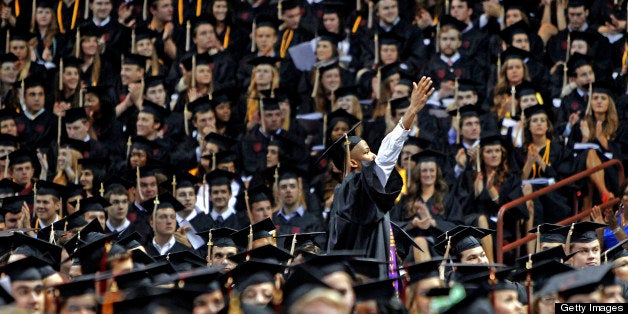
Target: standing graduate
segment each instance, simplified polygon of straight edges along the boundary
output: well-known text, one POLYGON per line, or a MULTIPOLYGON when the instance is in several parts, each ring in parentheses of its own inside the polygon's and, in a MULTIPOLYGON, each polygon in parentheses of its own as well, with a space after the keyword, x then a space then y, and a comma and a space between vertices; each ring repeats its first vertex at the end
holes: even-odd
MULTIPOLYGON (((418 84, 414 84, 410 106, 404 117, 400 120, 399 125, 382 141, 379 157, 371 152, 366 142, 357 136, 345 136, 334 143, 323 156, 330 152, 332 161, 340 169, 345 168, 347 174, 341 184, 336 187, 334 193, 335 197, 331 207, 329 231, 328 250, 356 249, 365 250, 368 257, 392 261, 391 265, 395 265, 396 259, 391 255, 396 253, 394 242, 390 240, 392 235, 390 219, 388 211, 392 208, 402 186, 401 177, 395 169, 395 165, 416 115, 424 106, 427 100, 433 91, 431 78, 422 77, 418 84), (344 159, 350 157, 349 161, 344 159)), ((379 265, 379 277, 385 277, 389 274, 386 265, 379 265)))

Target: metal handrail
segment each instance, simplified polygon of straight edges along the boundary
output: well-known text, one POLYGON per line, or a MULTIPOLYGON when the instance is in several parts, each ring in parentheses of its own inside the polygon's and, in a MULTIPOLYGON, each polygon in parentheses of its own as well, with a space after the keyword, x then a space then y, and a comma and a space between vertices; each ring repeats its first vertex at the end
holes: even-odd
MULTIPOLYGON (((535 238, 535 235, 529 235, 504 247, 503 244, 503 226, 504 222, 503 219, 505 212, 527 201, 548 193, 574 182, 584 178, 600 170, 613 166, 619 166, 619 183, 622 184, 624 180, 624 169, 621 161, 617 159, 612 159, 597 166, 578 173, 562 180, 552 185, 545 187, 530 194, 512 201, 501 206, 498 213, 497 228, 497 237, 496 241, 497 251, 496 253, 497 263, 503 263, 503 253, 513 249, 535 238)), ((576 215, 570 217, 557 224, 565 224, 573 222, 586 216, 590 213, 592 209, 586 209, 576 215)), ((611 206, 619 202, 619 199, 615 199, 601 205, 604 208, 611 206)))

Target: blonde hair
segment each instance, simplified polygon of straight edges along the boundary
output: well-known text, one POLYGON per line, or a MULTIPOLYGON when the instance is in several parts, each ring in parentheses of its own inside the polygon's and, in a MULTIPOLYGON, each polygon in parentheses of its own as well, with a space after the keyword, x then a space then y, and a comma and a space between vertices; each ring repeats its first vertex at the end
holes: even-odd
MULTIPOLYGON (((59 32, 59 28, 57 24, 57 20, 56 13, 54 9, 50 9, 51 11, 51 21, 47 28, 46 33, 44 37, 44 45, 48 47, 51 46, 53 41, 55 37, 59 32)), ((30 28, 30 32, 38 35, 39 37, 39 32, 37 28, 36 21, 36 12, 33 12, 31 22, 30 28)))
MULTIPOLYGON (((607 137, 607 139, 612 139, 615 137, 619 124, 619 120, 615 102, 611 96, 607 94, 608 100, 608 108, 605 114, 605 119, 602 123, 602 129, 603 135, 607 137)), ((597 137, 596 130, 596 125, 597 121, 592 111, 592 107, 588 106, 586 110, 584 119, 589 127, 590 133, 590 138, 593 139, 597 137)))
MULTIPOLYGON (((92 71, 91 75, 89 85, 96 86, 100 77, 101 67, 101 63, 100 54, 97 52, 94 56, 94 58, 92 64, 92 71)), ((79 47, 79 59, 84 60, 84 53, 82 47, 82 43, 91 36, 81 36, 80 43, 81 47, 79 47)), ((79 73, 81 73, 83 69, 79 68, 79 73)))
POLYGON ((501 103, 502 99, 510 96, 510 87, 511 85, 507 78, 506 74, 508 69, 509 64, 514 60, 518 60, 522 63, 524 71, 524 81, 530 81, 529 69, 523 60, 515 59, 510 59, 505 61, 504 61, 498 77, 497 83, 494 89, 494 96, 493 101, 494 105, 492 108, 492 112, 497 112, 501 103))
MULTIPOLYGON (((71 160, 66 162, 71 162, 71 169, 76 171, 78 168, 78 160, 84 157, 82 155, 79 151, 69 148, 60 148, 63 150, 68 150, 71 160)), ((57 172, 53 180, 53 183, 64 185, 71 183, 64 170, 65 169, 57 169, 57 172)), ((76 176, 80 175, 78 171, 75 175, 76 176)))
MULTIPOLYGON (((271 65, 265 64, 261 64, 252 68, 251 75, 251 81, 247 90, 248 97, 247 100, 246 122, 253 120, 254 115, 258 113, 260 104, 259 99, 264 97, 264 95, 258 91, 257 83, 255 80, 255 72, 258 67, 263 66, 270 66, 272 70, 272 76, 271 89, 277 89, 279 86, 279 72, 276 67, 271 65)), ((264 117, 260 117, 261 120, 264 117)))

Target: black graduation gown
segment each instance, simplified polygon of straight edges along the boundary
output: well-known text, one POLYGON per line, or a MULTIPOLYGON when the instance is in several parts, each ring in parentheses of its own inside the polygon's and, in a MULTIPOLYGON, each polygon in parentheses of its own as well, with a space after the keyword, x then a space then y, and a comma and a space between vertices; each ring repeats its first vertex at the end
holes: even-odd
MULTIPOLYGON (((184 245, 177 241, 176 241, 172 248, 171 248, 164 254, 163 255, 167 255, 173 253, 181 252, 184 251, 188 251, 198 255, 196 251, 191 248, 184 245)), ((145 244, 146 252, 147 254, 152 257, 156 257, 161 256, 161 255, 153 245, 152 240, 145 244)))
POLYGON ((320 219, 313 214, 306 210, 302 216, 297 215, 293 216, 290 220, 286 220, 283 216, 278 214, 280 212, 276 212, 272 215, 272 219, 276 227, 279 234, 289 234, 300 233, 317 232, 323 230, 320 219))
POLYGON ((247 174, 252 174, 258 171, 260 171, 266 168, 266 158, 267 148, 270 138, 260 132, 260 126, 254 126, 253 129, 246 133, 238 145, 239 156, 243 166, 243 172, 247 174))
POLYGON ((450 192, 445 195, 444 204, 446 209, 444 214, 439 213, 439 209, 435 206, 433 196, 426 200, 424 203, 430 211, 431 216, 436 222, 436 226, 423 230, 413 227, 409 224, 415 216, 407 217, 405 213, 405 207, 407 199, 407 195, 404 195, 397 205, 393 209, 391 212, 391 219, 400 224, 407 224, 405 229, 410 235, 415 237, 420 236, 437 236, 444 232, 452 229, 458 225, 463 225, 462 208, 451 191, 450 192))
MULTIPOLYGON (((335 196, 331 207, 327 250, 365 250, 365 256, 388 261, 390 241, 390 218, 389 213, 403 185, 401 177, 397 171, 393 170, 385 186, 382 186, 376 175, 374 162, 362 162, 362 172, 354 172, 345 177, 342 183, 336 186, 334 193, 335 196)), ((380 279, 388 276, 387 264, 378 266, 380 279)))
POLYGON ((204 231, 210 229, 212 225, 212 221, 210 216, 209 216, 204 213, 197 213, 197 215, 190 221, 189 221, 192 226, 198 232, 204 231))
POLYGON ((484 63, 487 59, 489 55, 488 51, 489 45, 488 36, 487 38, 486 34, 474 26, 473 28, 462 33, 462 40, 461 44, 460 49, 461 54, 484 63))
POLYGON ((227 34, 227 28, 229 29, 228 46, 227 44, 226 51, 228 55, 232 56, 233 60, 240 60, 245 52, 247 48, 250 44, 249 32, 242 28, 235 25, 228 25, 223 32, 217 35, 219 42, 223 44, 223 49, 225 42, 225 38, 227 34))
POLYGON ((25 146, 31 148, 31 149, 48 147, 52 142, 56 142, 57 130, 57 125, 58 119, 52 112, 46 110, 32 120, 22 113, 17 117, 16 122, 18 133, 21 140, 25 146))
POLYGON ((153 231, 149 223, 150 217, 151 215, 148 211, 138 208, 136 203, 130 205, 129 210, 127 217, 131 222, 134 228, 140 235, 142 239, 141 243, 145 243, 153 237, 153 231))
POLYGON ((434 83, 433 86, 440 89, 440 83, 446 77, 446 73, 448 72, 461 79, 468 79, 480 84, 477 88, 480 100, 486 96, 484 93, 487 74, 485 69, 474 59, 467 57, 460 50, 461 57, 450 66, 441 59, 439 54, 433 55, 423 69, 421 73, 423 75, 431 77, 434 83))
MULTIPOLYGON (((236 213, 231 215, 225 220, 221 223, 217 221, 212 219, 212 229, 224 227, 239 230, 250 225, 250 221, 245 212, 236 211, 236 213)), ((211 216, 207 216, 210 218, 211 220, 211 216)))
POLYGON ((587 105, 585 98, 579 95, 577 89, 574 89, 571 93, 562 98, 561 102, 561 106, 558 108, 553 107, 556 114, 556 118, 554 122, 555 130, 555 135, 561 136, 564 131, 567 124, 569 120, 569 116, 573 113, 580 112, 580 119, 584 118, 585 113, 587 105))

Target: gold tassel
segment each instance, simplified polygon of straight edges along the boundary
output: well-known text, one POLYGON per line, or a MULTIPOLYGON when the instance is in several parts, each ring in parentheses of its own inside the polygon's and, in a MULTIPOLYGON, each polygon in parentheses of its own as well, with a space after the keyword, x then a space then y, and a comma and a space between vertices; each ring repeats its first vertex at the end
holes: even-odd
POLYGON ((135 26, 132 27, 131 40, 131 52, 132 54, 136 53, 135 42, 136 44, 136 31, 135 26))
POLYGON ((192 57, 192 65, 191 76, 191 80, 190 85, 191 83, 191 88, 196 88, 196 73, 195 75, 196 67, 196 55, 195 53, 192 57))
MULTIPOLYGON (((84 16, 84 20, 87 20, 89 17, 89 0, 85 0, 84 16)), ((80 0, 75 0, 78 1, 80 0)))
POLYGON ((126 152, 126 159, 128 160, 130 155, 132 144, 131 136, 129 136, 126 144, 127 149, 126 152))
POLYGON ((202 0, 197 0, 196 12, 194 13, 196 13, 196 17, 200 16, 201 15, 202 7, 202 0))
POLYGON ((176 179, 176 175, 173 175, 173 178, 171 183, 172 187, 172 195, 175 195, 176 193, 176 187, 177 183, 176 179))
MULTIPOLYGON (((185 50, 187 53, 190 49, 191 24, 190 21, 187 21, 186 24, 186 33, 185 46, 185 50)), ((183 12, 179 13, 182 14, 182 13, 183 12)), ((179 0, 181 1, 183 0, 179 0)))
POLYGON ((254 20, 252 24, 252 31, 251 33, 253 37, 253 40, 251 40, 251 53, 255 52, 256 48, 255 39, 254 41, 256 29, 256 21, 254 20))
POLYGON ((282 4, 282 0, 278 0, 277 3, 277 11, 278 15, 277 17, 280 21, 282 18, 282 10, 283 12, 282 4))
POLYGON ((259 100, 259 109, 260 119, 260 123, 262 130, 262 132, 266 133, 265 123, 264 118, 263 100, 261 97, 259 100))
POLYGON ((351 166, 350 159, 351 161, 350 152, 350 142, 349 137, 347 133, 344 134, 345 138, 345 157, 346 159, 345 164, 344 174, 345 178, 350 172, 351 170, 351 166))
MULTIPOLYGON (((75 41, 75 57, 78 58, 80 57, 80 53, 81 49, 80 44, 80 27, 77 28, 77 29, 75 41)), ((80 0, 75 0, 78 1, 80 0)))
POLYGON ((178 7, 177 5, 178 11, 178 16, 179 24, 182 25, 183 23, 183 0, 178 0, 178 7))
POLYGON ((63 91, 63 79, 62 81, 64 68, 63 58, 61 58, 59 64, 59 90, 62 91, 63 91))
POLYGON ((572 223, 567 235, 565 245, 565 252, 566 254, 570 254, 570 250, 571 238, 575 227, 575 223, 572 223))
POLYGON ((367 25, 368 29, 372 29, 373 23, 373 9, 374 5, 372 1, 369 1, 368 4, 368 10, 367 25))
POLYGON ((142 200, 143 202, 144 198, 141 192, 140 183, 140 168, 138 165, 136 168, 136 187, 138 191, 138 195, 140 199, 141 202, 142 200))
POLYGON ((379 65, 380 60, 379 51, 379 35, 377 32, 374 36, 374 47, 375 49, 374 53, 375 53, 374 59, 374 63, 376 66, 379 65))
POLYGON ((101 181, 100 186, 99 193, 101 197, 104 197, 105 191, 104 185, 101 181))
POLYGON ((315 98, 317 94, 319 88, 320 82, 320 77, 319 79, 320 73, 320 71, 318 67, 315 70, 315 78, 313 89, 311 95, 312 98, 315 98))
POLYGON ((450 14, 450 2, 451 1, 447 0, 445 2, 445 14, 448 15, 450 14))
POLYGON ((144 21, 146 21, 148 18, 147 9, 148 11, 148 5, 147 0, 144 0, 142 10, 142 16, 144 21))
POLYGON ((4 171, 4 178, 8 178, 8 173, 9 165, 10 161, 8 153, 7 156, 5 160, 4 171))
POLYGON ((515 119, 514 118, 516 114, 515 99, 516 89, 515 85, 511 86, 511 109, 511 118, 515 119))
POLYGON ((323 147, 326 147, 326 143, 327 137, 326 132, 327 134, 327 113, 324 113, 323 116, 323 147))
POLYGON ((188 137, 190 135, 189 124, 188 120, 189 112, 188 105, 187 102, 184 106, 184 115, 183 120, 184 118, 184 125, 185 133, 188 137))
POLYGON ((481 147, 479 144, 477 147, 476 161, 477 173, 480 173, 481 171, 481 157, 482 153, 481 151, 481 147))
POLYGON ((590 81, 589 85, 588 94, 589 92, 587 104, 587 108, 585 112, 585 114, 589 114, 591 113, 591 109, 592 91, 592 84, 590 81))
POLYGON ((381 87, 382 83, 381 78, 381 68, 378 67, 378 70, 376 76, 378 84, 377 88, 375 92, 376 92, 376 97, 378 100, 381 99, 381 87))
POLYGON ((568 71, 567 64, 570 58, 570 48, 571 42, 570 33, 568 33, 567 42, 566 52, 565 61, 563 67, 563 89, 568 83, 568 71))
MULTIPOLYGON (((10 31, 11 30, 7 29, 6 34, 5 52, 5 53, 9 53, 10 51, 10 31)), ((15 2, 18 3, 18 1, 15 2)))

